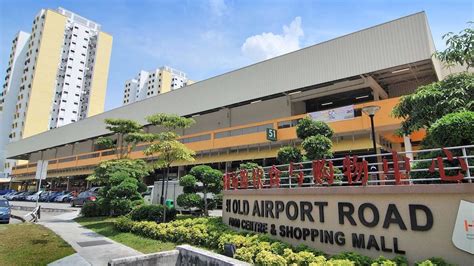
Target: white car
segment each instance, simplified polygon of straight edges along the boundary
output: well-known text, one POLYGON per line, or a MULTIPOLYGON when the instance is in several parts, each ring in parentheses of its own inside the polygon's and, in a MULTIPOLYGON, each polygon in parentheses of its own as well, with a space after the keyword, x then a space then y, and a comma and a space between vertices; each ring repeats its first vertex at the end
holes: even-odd
POLYGON ((38 198, 42 192, 43 191, 39 191, 35 193, 26 197, 26 200, 29 201, 37 201, 38 199, 38 198))

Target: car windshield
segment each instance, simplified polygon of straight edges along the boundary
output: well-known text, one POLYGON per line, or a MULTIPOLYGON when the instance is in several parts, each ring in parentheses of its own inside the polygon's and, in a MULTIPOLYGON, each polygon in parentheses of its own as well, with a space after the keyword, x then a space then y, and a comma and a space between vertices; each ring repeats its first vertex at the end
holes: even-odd
POLYGON ((8 201, 4 200, 0 200, 0 207, 9 207, 8 201))

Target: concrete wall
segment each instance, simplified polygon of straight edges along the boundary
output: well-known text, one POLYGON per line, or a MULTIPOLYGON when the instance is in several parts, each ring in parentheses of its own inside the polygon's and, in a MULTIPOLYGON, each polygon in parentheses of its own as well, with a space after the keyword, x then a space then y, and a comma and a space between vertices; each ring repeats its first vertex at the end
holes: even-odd
MULTIPOLYGON (((353 251, 376 258, 381 255, 391 259, 403 250, 411 265, 412 263, 432 257, 441 257, 451 263, 462 265, 472 265, 473 255, 456 248, 452 241, 455 225, 464 228, 464 221, 457 220, 458 210, 461 200, 474 202, 474 184, 463 184, 414 185, 350 187, 318 187, 247 190, 229 190, 224 192, 223 211, 223 221, 227 224, 234 218, 239 219, 240 225, 250 225, 245 221, 252 221, 254 226, 266 224, 268 233, 276 238, 294 245, 304 244, 331 254, 347 251, 353 251), (423 210, 417 208, 413 215, 411 210, 416 205, 424 205, 432 214, 432 227, 423 229, 415 226, 428 224, 428 217, 423 210), (292 236, 285 234, 288 228, 308 229, 312 233, 303 239, 300 233, 298 238, 296 233, 292 236), (365 238, 365 248, 354 247, 352 234, 363 234, 365 238), (326 236, 333 235, 335 240, 338 233, 346 240, 344 244, 329 241, 326 236), (354 208, 349 216, 354 219, 354 224, 343 214, 341 222, 341 210, 348 213, 350 209, 351 204, 354 208), (262 217, 255 210, 255 201, 261 210, 265 210, 262 217), (377 246, 368 244, 372 234, 377 246), (248 215, 243 201, 248 201, 248 215), (303 215, 305 208, 311 217, 303 215), (276 212, 277 208, 281 210, 277 216, 276 212), (378 215, 371 209, 375 208, 378 215), (383 224, 387 219, 388 225, 383 224), (313 233, 317 235, 312 239, 313 233)), ((238 230, 243 228, 238 225, 232 228, 238 230)), ((468 237, 466 232, 462 237, 468 237)))
POLYGON ((108 264, 110 266, 126 266, 130 265, 152 266, 156 265, 171 266, 189 266, 193 265, 206 266, 213 266, 217 265, 222 266, 235 266, 233 265, 248 266, 250 264, 212 252, 187 245, 181 245, 175 250, 143 255, 123 258, 111 260, 108 264))

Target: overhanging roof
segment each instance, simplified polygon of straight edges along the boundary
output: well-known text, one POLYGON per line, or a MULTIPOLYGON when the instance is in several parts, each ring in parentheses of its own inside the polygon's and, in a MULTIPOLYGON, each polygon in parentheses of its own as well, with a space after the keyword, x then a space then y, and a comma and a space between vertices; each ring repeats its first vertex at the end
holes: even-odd
POLYGON ((300 88, 346 78, 424 60, 430 60, 434 50, 434 46, 425 12, 421 12, 369 28, 321 43, 293 52, 195 83, 186 87, 111 110, 65 126, 51 130, 11 143, 7 147, 7 157, 11 158, 28 153, 107 134, 103 121, 107 118, 120 118, 137 120, 144 123, 144 117, 156 113, 172 113, 184 116, 222 107, 300 88))

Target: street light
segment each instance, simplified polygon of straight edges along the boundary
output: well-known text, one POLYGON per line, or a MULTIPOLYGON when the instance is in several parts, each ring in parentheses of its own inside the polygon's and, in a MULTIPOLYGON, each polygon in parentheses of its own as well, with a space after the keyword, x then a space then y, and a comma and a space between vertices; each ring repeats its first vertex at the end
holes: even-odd
POLYGON ((375 137, 374 118, 375 113, 380 110, 380 106, 372 105, 374 106, 367 106, 362 108, 362 111, 370 117, 371 125, 372 138, 373 144, 374 154, 378 153, 377 152, 376 142, 375 137))

